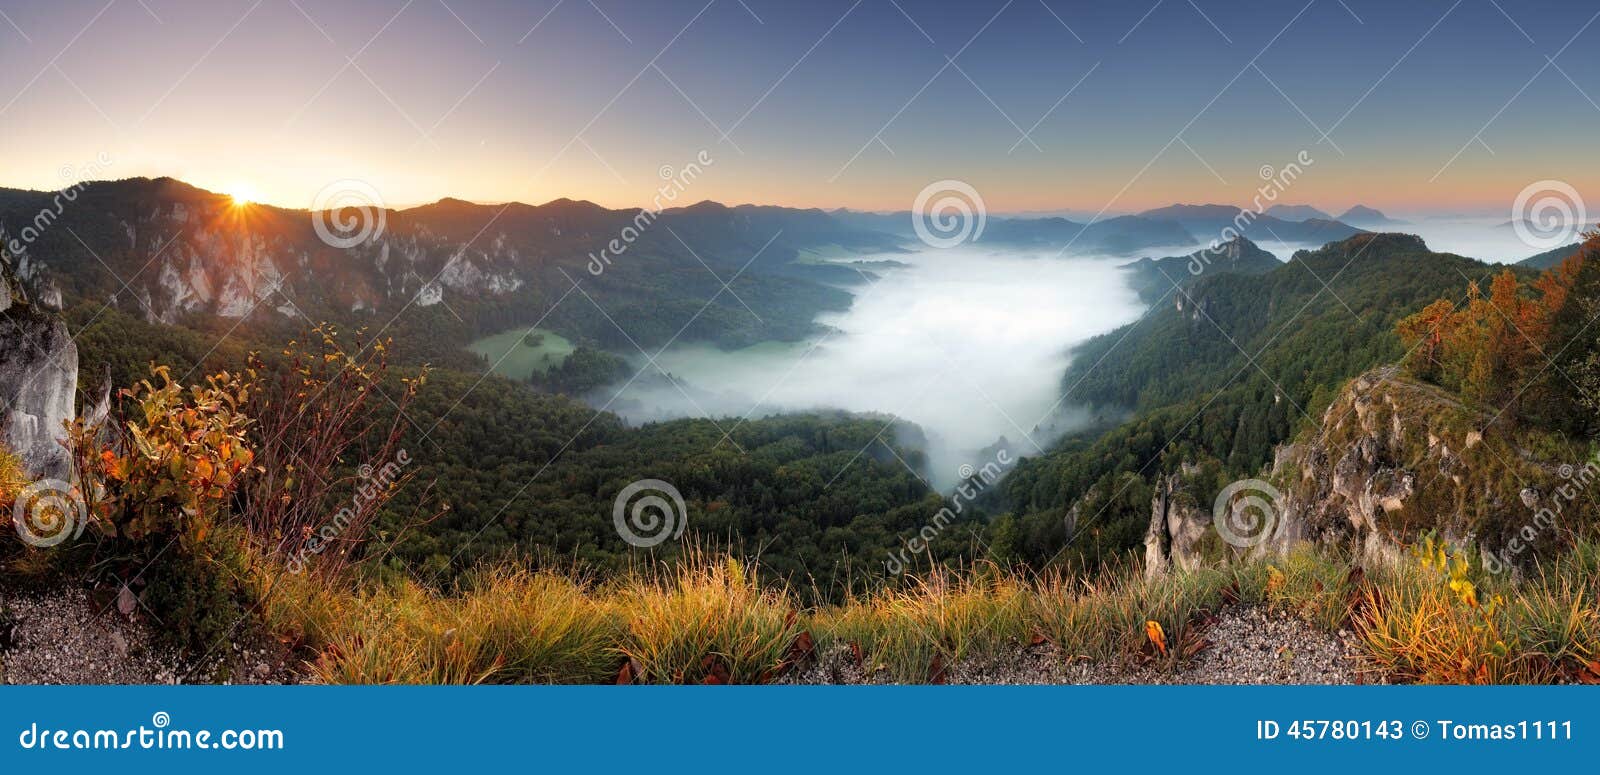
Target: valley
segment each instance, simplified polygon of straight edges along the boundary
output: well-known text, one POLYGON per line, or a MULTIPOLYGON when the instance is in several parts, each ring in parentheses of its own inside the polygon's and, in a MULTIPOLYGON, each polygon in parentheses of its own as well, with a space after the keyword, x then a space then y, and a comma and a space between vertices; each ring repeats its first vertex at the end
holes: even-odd
MULTIPOLYGON (((1183 504, 1204 503, 1241 477, 1266 474, 1292 495, 1283 512, 1296 534, 1337 555, 1351 540, 1382 555, 1440 530, 1506 537, 1508 515, 1501 472, 1545 493, 1550 462, 1506 470, 1484 455, 1582 459, 1571 394, 1465 459, 1457 454, 1472 397, 1392 440, 1349 425, 1340 408, 1365 404, 1347 385, 1407 383, 1405 321, 1437 299, 1467 292, 1462 331, 1488 323, 1467 282, 1528 283, 1527 294, 1556 306, 1512 314, 1580 345, 1562 371, 1579 373, 1589 344, 1554 322, 1564 289, 1585 281, 1554 257, 1538 259, 1556 275, 1435 251, 1418 235, 1357 231, 1313 248, 1240 236, 1214 249, 1196 246, 1192 232, 1217 226, 1215 207, 1179 208, 1165 226, 1146 214, 1101 228, 1095 250, 1052 251, 1038 242, 1070 222, 1016 220, 992 239, 932 250, 880 217, 704 203, 661 213, 658 226, 594 273, 585 250, 627 215, 575 202, 497 206, 451 201, 385 214, 390 231, 330 255, 309 236, 313 214, 244 205, 168 180, 96 184, 7 270, 19 309, 34 310, 29 341, 54 342, 41 321, 58 314, 72 333, 71 360, 48 389, 116 406, 108 386, 140 385, 155 364, 188 381, 203 373, 297 374, 295 363, 367 364, 356 371, 371 402, 347 453, 322 464, 329 487, 312 500, 332 509, 377 456, 405 450, 404 482, 375 506, 357 552, 378 574, 419 574, 424 587, 448 589, 511 557, 542 570, 575 567, 601 578, 629 578, 641 545, 610 518, 616 492, 632 481, 670 482, 691 518, 683 538, 648 544, 651 556, 689 567, 711 554, 738 558, 809 606, 845 604, 900 589, 907 563, 929 572, 984 564, 1110 574, 1143 545, 1148 569, 1219 563, 1229 550, 1191 535, 1207 516, 1183 504), (1430 455, 1443 467, 1473 465, 1455 511, 1439 506, 1443 485, 1394 486, 1395 473, 1430 455), (1341 489, 1356 475, 1386 503, 1428 503, 1379 535, 1356 520, 1362 498, 1341 489), (1367 457, 1324 466, 1346 454, 1326 438, 1366 438, 1367 457), (1179 244, 1126 251, 1106 248, 1178 233, 1179 244), (1414 447, 1417 433, 1443 438, 1450 453, 1414 447), (131 273, 112 290, 101 260, 131 273), (489 233, 483 250, 447 247, 489 233), (378 428, 390 428, 384 447, 370 443, 378 428)), ((285 463, 303 455, 266 436, 261 448, 285 463)), ((307 383, 327 389, 348 378, 343 367, 307 383)), ((52 440, 32 437, 18 449, 47 449, 52 440)), ((1331 228, 1315 216, 1295 233, 1331 228)), ((198 621, 190 639, 216 637, 198 621)), ((21 191, 0 202, 36 204, 21 191)))

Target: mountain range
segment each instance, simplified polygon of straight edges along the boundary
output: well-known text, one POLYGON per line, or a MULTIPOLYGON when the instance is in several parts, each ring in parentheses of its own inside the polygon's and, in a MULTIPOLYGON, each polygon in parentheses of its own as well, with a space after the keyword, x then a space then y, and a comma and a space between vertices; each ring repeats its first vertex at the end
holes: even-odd
MULTIPOLYGON (((330 246, 315 213, 245 204, 168 179, 86 184, 59 212, 50 193, 0 190, 9 262, 23 280, 6 319, 31 324, 32 336, 1 339, 0 388, 45 370, 20 357, 53 348, 95 365, 92 381, 122 387, 148 377, 153 362, 181 375, 236 368, 261 352, 264 370, 282 370, 295 340, 313 320, 383 326, 402 377, 431 364, 425 386, 403 413, 415 474, 445 496, 449 510, 413 531, 426 493, 407 490, 374 525, 398 540, 385 552, 440 579, 522 552, 539 551, 621 573, 638 555, 612 524, 617 489, 647 477, 681 486, 702 539, 760 548, 763 574, 815 580, 829 595, 872 581, 882 557, 958 501, 927 484, 928 455, 877 417, 827 412, 773 414, 724 427, 719 417, 696 417, 635 425, 572 396, 495 375, 463 346, 475 336, 538 325, 573 340, 579 352, 614 355, 680 340, 731 346, 812 332, 818 310, 852 304, 851 293, 802 270, 824 257, 901 250, 915 245, 900 230, 870 228, 895 216, 701 203, 642 216, 575 200, 487 205, 448 199, 405 210, 382 210, 383 227, 347 248, 330 246)), ((1213 494, 1242 477, 1268 476, 1289 496, 1283 515, 1299 536, 1350 550, 1392 549, 1424 532, 1478 536, 1503 547, 1530 505, 1550 495, 1558 461, 1577 460, 1592 436, 1591 410, 1547 417, 1549 406, 1574 406, 1567 381, 1600 379, 1587 369, 1600 356, 1583 314, 1600 294, 1593 266, 1530 346, 1507 325, 1495 345, 1534 373, 1537 347, 1565 360, 1526 395, 1515 416, 1488 410, 1477 384, 1436 384, 1405 369, 1417 312, 1460 298, 1469 281, 1491 282, 1492 298, 1554 303, 1561 280, 1432 250, 1416 235, 1362 232, 1338 221, 1287 221, 1270 214, 1251 221, 1258 229, 1292 224, 1309 234, 1350 233, 1282 261, 1240 234, 1214 248, 1135 260, 1122 267, 1150 308, 1137 321, 1077 345, 1059 376, 1061 403, 1083 411, 1089 423, 1022 457, 953 520, 930 553, 953 564, 993 557, 999 563, 1091 569, 1124 557, 1144 541, 1165 563, 1195 562, 1183 526, 1208 513, 1213 494)), ((1175 206, 1093 225, 1132 243, 1175 228, 1191 235, 1243 212, 1221 205, 1175 206)), ((51 372, 56 386, 2 397, 35 418, 60 416, 91 369, 51 372)), ((1067 219, 993 219, 991 242, 1037 240, 1040 234, 1091 234, 1067 219)))
POLYGON ((1138 214, 1141 218, 1176 222, 1194 235, 1206 235, 1200 242, 1208 244, 1225 236, 1245 236, 1257 241, 1321 244, 1350 237, 1364 230, 1338 221, 1316 218, 1297 221, 1284 219, 1265 212, 1258 213, 1231 205, 1208 204, 1204 205, 1176 204, 1145 211, 1138 214))
MULTIPOLYGON (((118 305, 151 321, 276 316, 290 321, 371 316, 418 308, 433 325, 472 331, 549 314, 551 324, 574 335, 624 349, 700 339, 732 347, 772 339, 795 340, 813 331, 815 314, 848 306, 847 286, 871 279, 876 267, 821 260, 815 256, 895 252, 917 242, 910 212, 886 214, 702 202, 657 212, 609 209, 583 200, 559 199, 539 205, 474 203, 451 198, 412 208, 320 212, 245 203, 168 178, 82 183, 69 203, 55 193, 0 188, 0 226, 13 244, 18 275, 45 301, 60 304, 64 295, 118 305), (579 285, 594 304, 555 304, 579 285), (338 247, 318 233, 330 230, 338 247)), ((1321 244, 1361 232, 1353 226, 1320 218, 1294 221, 1222 205, 1178 205, 1085 223, 1058 218, 989 218, 977 244, 1127 255, 1163 247, 1189 247, 1242 222, 1241 237, 1321 244)))
POLYGON ((1173 256, 1156 259, 1147 257, 1121 266, 1135 275, 1129 281, 1144 302, 1151 303, 1208 273, 1227 272, 1259 274, 1271 271, 1281 266, 1282 262, 1271 253, 1260 248, 1256 244, 1241 236, 1213 248, 1206 248, 1184 256, 1173 256))

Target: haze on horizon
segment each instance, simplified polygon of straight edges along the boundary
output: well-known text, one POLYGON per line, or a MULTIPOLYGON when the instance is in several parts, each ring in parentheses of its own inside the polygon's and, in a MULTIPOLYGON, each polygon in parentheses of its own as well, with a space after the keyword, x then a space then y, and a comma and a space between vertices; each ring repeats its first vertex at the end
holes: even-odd
POLYGON ((929 182, 948 178, 970 182, 994 213, 1033 211, 1116 214, 1179 202, 1249 204, 1264 166, 1280 167, 1305 150, 1318 162, 1285 199, 1337 213, 1358 202, 1394 212, 1502 212, 1531 181, 1561 178, 1581 191, 1600 190, 1600 170, 1571 164, 1600 92, 1600 77, 1579 58, 1600 35, 1593 10, 1576 3, 1378 2, 1090 4, 1055 0, 997 0, 979 3, 831 0, 799 6, 767 0, 500 3, 366 0, 341 4, 87 0, 45 4, 2 0, 0 67, 16 75, 0 93, 2 186, 54 189, 71 182, 97 157, 112 160, 98 177, 166 176, 288 207, 308 207, 323 186, 343 178, 366 181, 393 207, 456 197, 477 201, 587 199, 615 209, 648 205, 664 174, 705 155, 714 160, 685 200, 902 211, 929 182))

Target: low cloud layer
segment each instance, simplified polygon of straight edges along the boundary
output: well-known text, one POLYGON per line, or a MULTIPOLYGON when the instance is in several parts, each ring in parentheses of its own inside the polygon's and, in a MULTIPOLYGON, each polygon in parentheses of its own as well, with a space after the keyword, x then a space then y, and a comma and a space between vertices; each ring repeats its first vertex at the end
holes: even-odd
POLYGON ((1137 319, 1143 310, 1118 267, 1127 258, 1081 258, 965 247, 889 257, 909 266, 879 271, 881 281, 853 289, 858 295, 849 311, 819 319, 835 332, 804 343, 771 343, 730 353, 700 345, 676 347, 657 359, 690 397, 662 379, 640 379, 613 407, 634 421, 686 416, 762 416, 778 412, 825 408, 892 414, 921 425, 929 440, 929 476, 938 487, 955 482, 961 464, 981 465, 980 451, 1004 436, 1019 454, 1035 454, 1065 428, 1059 411, 1060 383, 1072 345, 1137 319))

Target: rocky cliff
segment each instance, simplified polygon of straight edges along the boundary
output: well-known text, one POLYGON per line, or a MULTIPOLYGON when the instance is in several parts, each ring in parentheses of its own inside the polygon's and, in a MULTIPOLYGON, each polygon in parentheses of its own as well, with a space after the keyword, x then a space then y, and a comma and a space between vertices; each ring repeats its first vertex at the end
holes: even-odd
POLYGON ((19 282, 0 263, 0 441, 21 456, 26 471, 35 478, 67 479, 70 473, 67 452, 59 441, 65 437, 64 423, 73 419, 78 370, 78 352, 62 319, 28 302, 19 282))
POLYGON ((1225 493, 1214 502, 1197 503, 1177 475, 1158 481, 1146 543, 1146 563, 1153 573, 1172 565, 1187 569, 1222 558, 1208 555, 1200 538, 1214 530, 1214 520, 1229 519, 1222 536, 1236 553, 1281 553, 1302 542, 1349 553, 1367 563, 1387 563, 1428 530, 1457 546, 1473 546, 1482 553, 1486 565, 1525 569, 1542 553, 1560 544, 1578 524, 1592 524, 1600 510, 1600 488, 1588 489, 1600 470, 1586 448, 1561 438, 1499 422, 1497 414, 1472 407, 1435 386, 1423 384, 1388 366, 1352 380, 1319 418, 1318 426, 1278 449, 1269 471, 1242 491, 1225 493))
POLYGON ((661 266, 673 266, 695 280, 710 278, 705 266, 753 267, 754 278, 763 262, 788 261, 796 247, 836 245, 893 249, 893 239, 845 227, 820 211, 714 206, 668 209, 650 216, 563 199, 537 206, 518 203, 483 205, 452 199, 400 210, 385 208, 375 192, 357 184, 310 211, 244 203, 167 178, 86 183, 70 202, 53 201, 49 193, 0 189, 0 230, 30 237, 26 251, 15 257, 17 275, 41 288, 55 282, 53 294, 109 301, 153 321, 176 323, 192 317, 317 316, 329 312, 350 313, 500 299, 518 292, 568 288, 572 276, 584 276, 595 254, 618 260, 614 273, 649 270, 651 281, 663 283, 661 266))

